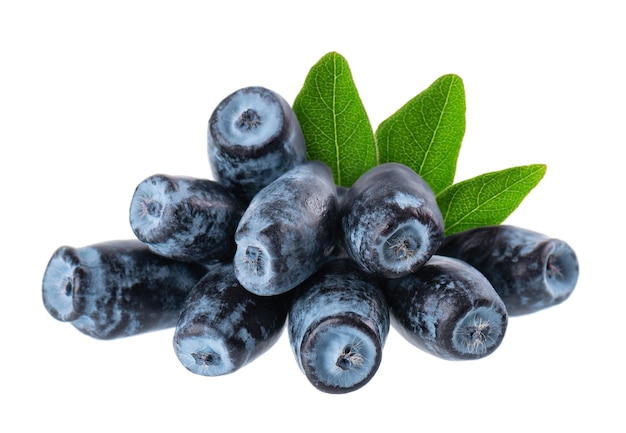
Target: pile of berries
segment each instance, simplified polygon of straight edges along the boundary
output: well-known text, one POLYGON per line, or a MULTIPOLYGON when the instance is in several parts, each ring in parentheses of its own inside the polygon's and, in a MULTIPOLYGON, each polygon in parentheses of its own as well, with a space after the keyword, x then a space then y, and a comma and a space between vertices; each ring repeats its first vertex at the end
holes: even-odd
POLYGON ((578 261, 569 244, 522 228, 503 225, 480 227, 444 237, 444 222, 431 188, 415 171, 399 163, 384 163, 369 170, 348 188, 336 186, 327 164, 306 159, 306 143, 298 120, 289 104, 279 94, 262 87, 247 87, 232 93, 217 106, 208 123, 208 157, 214 180, 156 174, 137 185, 130 205, 129 220, 136 239, 108 241, 78 248, 63 246, 54 252, 45 271, 42 288, 44 306, 52 316, 97 339, 111 339, 174 327, 173 346, 180 363, 196 375, 215 376, 234 372, 270 349, 285 329, 299 367, 316 389, 331 393, 348 393, 370 381, 381 363, 383 347, 391 326, 414 345, 433 355, 450 360, 480 359, 494 352, 503 340, 509 316, 527 314, 561 303, 572 293, 578 279, 578 261))

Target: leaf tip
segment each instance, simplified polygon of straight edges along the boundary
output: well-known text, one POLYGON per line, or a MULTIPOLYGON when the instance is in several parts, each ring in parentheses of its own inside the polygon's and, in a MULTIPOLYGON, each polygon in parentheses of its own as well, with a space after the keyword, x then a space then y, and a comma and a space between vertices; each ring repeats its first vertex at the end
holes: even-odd
POLYGON ((541 175, 540 179, 544 177, 544 176, 547 171, 547 164, 541 163, 537 164, 532 164, 531 167, 533 167, 537 169, 537 170, 541 175))

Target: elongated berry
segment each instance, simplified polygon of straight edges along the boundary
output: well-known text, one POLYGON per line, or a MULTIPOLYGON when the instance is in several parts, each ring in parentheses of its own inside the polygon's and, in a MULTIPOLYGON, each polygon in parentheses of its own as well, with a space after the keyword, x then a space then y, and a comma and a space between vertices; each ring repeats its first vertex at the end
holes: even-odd
POLYGON ((491 354, 499 347, 504 337, 508 322, 508 314, 504 304, 488 280, 476 269, 464 262, 453 258, 434 255, 427 263, 415 272, 400 278, 387 280, 384 289, 389 306, 392 326, 409 342, 428 353, 447 360, 465 360, 482 358, 491 354))
POLYGON ((220 102, 210 117, 208 129, 208 155, 213 178, 248 201, 260 190, 285 172, 306 160, 306 148, 303 134, 297 118, 291 107, 285 99, 274 91, 258 86, 253 86, 237 90, 220 102))
POLYGON ((276 295, 291 290, 319 269, 334 249, 336 242, 336 227, 338 215, 336 193, 332 173, 327 165, 318 161, 307 161, 285 173, 258 193, 250 203, 239 223, 235 236, 237 247, 234 262, 235 272, 238 279, 245 288, 258 295, 276 295))
POLYGON ((81 332, 98 339, 111 339, 130 336, 145 332, 174 327, 185 299, 193 286, 203 277, 207 270, 204 265, 180 262, 154 254, 138 239, 108 241, 78 248, 63 245, 54 252, 45 270, 42 287, 42 294, 44 306, 53 318, 70 323, 81 332))
POLYGON ((515 316, 533 313, 559 304, 568 299, 575 287, 579 276, 579 263, 575 252, 572 247, 563 240, 551 238, 544 234, 511 225, 498 225, 472 229, 445 237, 438 254, 459 258, 467 262, 482 272, 492 284, 506 305, 509 315, 515 316))
POLYGON ((293 353, 300 368, 312 385, 322 391, 329 393, 347 393, 361 388, 372 379, 379 367, 382 359, 382 352, 389 330, 389 310, 378 280, 365 273, 351 259, 337 259, 328 263, 294 291, 293 300, 288 317, 288 334, 293 353))
POLYGON ((244 202, 216 181, 185 176, 178 176, 155 174, 142 181, 136 188, 131 201, 130 212, 130 224, 134 234, 156 254, 182 261, 202 263, 208 264, 216 260, 231 261, 235 251, 234 233, 245 208, 244 202))
POLYGON ((386 163, 372 168, 358 179, 344 195, 340 212, 344 246, 347 254, 368 272, 388 278, 395 278, 414 271, 424 264, 436 251, 443 238, 444 228, 443 219, 432 190, 420 176, 407 166, 397 163, 386 163))
POLYGON ((191 372, 205 376, 218 376, 232 373, 256 359, 274 345, 284 329, 287 313, 287 303, 284 296, 264 297, 257 296, 243 288, 235 277, 232 263, 220 263, 212 266, 206 276, 196 284, 186 300, 177 323, 173 339, 174 350, 181 363, 191 372))

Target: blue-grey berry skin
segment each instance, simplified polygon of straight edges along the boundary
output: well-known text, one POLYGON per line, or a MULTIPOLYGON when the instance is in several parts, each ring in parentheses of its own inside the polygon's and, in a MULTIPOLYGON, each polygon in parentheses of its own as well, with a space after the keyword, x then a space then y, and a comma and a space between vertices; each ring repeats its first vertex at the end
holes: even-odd
POLYGON ((277 295, 291 290, 315 272, 332 252, 336 243, 336 229, 338 214, 336 195, 332 172, 327 165, 318 161, 307 161, 285 173, 258 193, 250 203, 240 220, 235 236, 237 247, 234 262, 236 276, 242 285, 253 293, 260 295, 277 295))
POLYGON ((397 279, 387 279, 384 288, 390 312, 392 326, 409 342, 428 353, 443 359, 452 360, 468 360, 484 358, 494 352, 500 345, 504 337, 508 322, 508 314, 505 305, 487 279, 476 269, 464 262, 453 258, 435 255, 416 272, 397 279))
POLYGON ((361 388, 372 379, 379 367, 382 359, 382 352, 390 327, 389 310, 378 279, 367 274, 350 259, 344 258, 329 262, 294 291, 287 321, 289 341, 299 367, 313 386, 326 393, 339 394, 351 392, 361 388))
POLYGON ((341 208, 344 200, 346 196, 349 189, 349 188, 344 186, 338 185, 336 185, 337 199, 338 207, 341 208))
POLYGON ((506 305, 510 316, 517 316, 533 313, 559 304, 568 299, 575 287, 579 276, 579 263, 575 252, 572 247, 563 240, 551 238, 544 234, 511 225, 499 225, 495 226, 480 227, 446 236, 437 254, 459 258, 467 262, 482 272, 492 284, 506 305))
POLYGON ((416 172, 404 165, 397 163, 385 163, 372 168, 360 177, 349 189, 346 193, 340 209, 343 243, 347 254, 368 272, 387 278, 396 278, 414 271, 424 264, 436 251, 444 236, 444 225, 443 218, 431 188, 416 172))
POLYGON ((208 264, 214 261, 231 261, 235 251, 234 233, 246 203, 216 181, 185 176, 176 176, 161 174, 155 174, 143 180, 136 188, 131 201, 130 212, 130 225, 137 238, 144 243, 156 254, 182 261, 208 264))
POLYGON ((51 257, 44 274, 42 288, 43 303, 50 315, 58 320, 71 323, 76 329, 94 338, 106 340, 174 327, 185 299, 192 288, 207 272, 207 266, 176 261, 154 254, 138 239, 108 241, 78 248, 67 246, 59 247, 51 257))
POLYGON ((196 374, 206 376, 218 376, 231 373, 243 367, 264 353, 275 344, 284 329, 287 313, 287 296, 261 297, 253 294, 242 287, 235 278, 232 263, 220 263, 211 266, 207 274, 192 290, 185 302, 176 327, 173 340, 174 350, 181 363, 190 371, 196 374))
MULTIPOLYGON (((334 260, 338 258, 348 258, 347 254, 344 247, 343 242, 341 235, 341 219, 338 214, 335 230, 337 234, 336 242, 331 254, 327 258, 328 262, 334 260)), ((342 204, 345 197, 347 193, 348 189, 347 187, 336 185, 337 199, 337 208, 341 209, 342 204)))
POLYGON ((299 121, 288 102, 276 92, 260 86, 252 86, 237 90, 220 102, 210 117, 208 129, 208 154, 210 166, 215 179, 248 201, 260 190, 285 172, 306 160, 306 145, 299 121))

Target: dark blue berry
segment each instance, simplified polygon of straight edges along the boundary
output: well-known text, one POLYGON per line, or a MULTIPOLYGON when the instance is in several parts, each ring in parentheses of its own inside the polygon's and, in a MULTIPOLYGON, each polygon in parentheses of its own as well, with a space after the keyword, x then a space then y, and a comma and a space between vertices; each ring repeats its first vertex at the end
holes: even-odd
POLYGON ((240 89, 230 95, 220 102, 210 117, 208 129, 208 157, 214 179, 223 184, 248 202, 260 190, 288 170, 306 160, 306 148, 303 134, 297 118, 288 102, 280 95, 264 87, 254 86, 240 89))
POLYGON ((144 179, 136 188, 130 205, 130 225, 137 238, 146 244, 154 252, 160 255, 182 261, 202 263, 207 264, 217 260, 231 261, 235 251, 234 233, 240 218, 245 208, 245 203, 222 185, 212 180, 180 176, 157 174, 144 179))
POLYGON ((324 263, 335 247, 336 241, 336 229, 338 214, 335 187, 332 174, 328 166, 318 161, 308 161, 288 171, 258 193, 250 203, 243 215, 235 234, 235 239, 237 246, 234 262, 236 276, 245 288, 258 295, 275 295, 289 291, 302 282, 312 274, 324 263))
POLYGON ((508 315, 505 305, 487 279, 473 267, 462 261, 447 257, 434 255, 427 263, 415 272, 400 278, 387 280, 384 289, 389 306, 392 324, 406 340, 428 353, 444 359, 453 360, 479 359, 491 354, 498 348, 504 337, 508 321, 508 315))
POLYGON ((177 323, 173 340, 174 350, 181 363, 193 373, 205 376, 217 376, 231 373, 243 367, 264 353, 275 344, 284 329, 287 313, 287 301, 285 296, 262 297, 253 294, 242 287, 235 277, 232 263, 220 263, 211 266, 209 272, 192 290, 186 300, 177 323))
POLYGON ((48 312, 58 320, 71 323, 81 332, 98 339, 110 339, 135 335, 140 333, 174 327, 185 299, 192 288, 207 272, 206 266, 180 262, 154 254, 140 240, 128 240, 108 241, 78 248, 64 246, 57 249, 51 257, 44 274, 42 288, 43 303, 48 312))
POLYGON ((378 279, 372 277, 364 272, 351 259, 338 259, 327 263, 293 292, 293 298, 288 317, 288 334, 292 349, 301 370, 316 388, 327 393, 346 393, 359 389, 371 380, 378 369, 382 359, 382 352, 389 330, 389 310, 378 279))
POLYGON ((446 236, 437 254, 455 257, 465 261, 480 270, 492 284, 506 305, 510 316, 515 316, 533 313, 561 303, 569 297, 575 288, 579 274, 579 265, 577 257, 571 246, 562 240, 551 238, 546 235, 511 225, 498 225, 472 229, 446 236))
POLYGON ((364 174, 349 188, 342 200, 340 211, 343 242, 347 255, 354 260, 368 272, 388 278, 395 278, 414 271, 426 262, 436 251, 443 237, 444 229, 443 219, 432 190, 420 176, 407 166, 396 163, 386 163, 373 168, 364 174))

